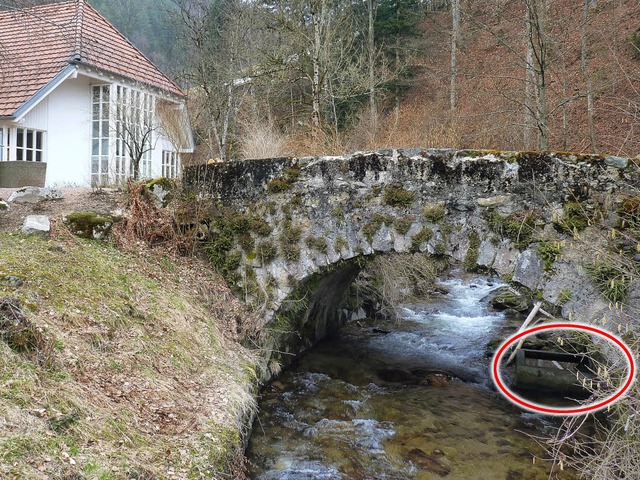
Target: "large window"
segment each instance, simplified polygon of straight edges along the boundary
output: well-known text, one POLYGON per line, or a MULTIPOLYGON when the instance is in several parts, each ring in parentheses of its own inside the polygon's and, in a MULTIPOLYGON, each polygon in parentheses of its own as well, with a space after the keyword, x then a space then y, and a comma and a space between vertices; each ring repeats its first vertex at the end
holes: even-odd
POLYGON ((109 166, 110 132, 110 89, 109 85, 92 86, 92 145, 91 168, 91 181, 93 186, 103 186, 109 184, 109 166))
POLYGON ((152 95, 132 88, 116 85, 111 86, 93 86, 93 148, 92 165, 93 183, 106 184, 107 182, 119 184, 127 177, 134 175, 135 162, 138 162, 140 178, 152 176, 151 159, 152 147, 154 100, 152 95))
POLYGON ((179 156, 178 156, 177 152, 164 150, 162 158, 162 176, 168 178, 177 178, 180 174, 179 156))

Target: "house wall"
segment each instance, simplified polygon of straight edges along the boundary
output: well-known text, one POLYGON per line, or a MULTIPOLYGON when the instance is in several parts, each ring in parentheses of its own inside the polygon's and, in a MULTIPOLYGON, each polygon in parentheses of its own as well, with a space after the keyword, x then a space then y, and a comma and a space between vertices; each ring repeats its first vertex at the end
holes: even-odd
MULTIPOLYGON (((64 81, 23 118, 25 119, 17 126, 47 131, 45 139, 45 160, 47 164, 46 186, 55 187, 91 187, 91 131, 92 125, 91 86, 108 83, 120 84, 112 81, 100 80, 81 75, 76 78, 70 78, 64 81)), ((156 130, 153 141, 154 149, 151 154, 152 164, 152 177, 162 176, 162 150, 176 150, 170 141, 163 136, 161 130, 156 130)))
POLYGON ((46 138, 47 153, 46 160, 48 164, 47 171, 46 185, 59 187, 68 186, 90 186, 90 170, 91 112, 90 79, 78 75, 76 79, 70 78, 66 80, 48 96, 48 126, 46 138))

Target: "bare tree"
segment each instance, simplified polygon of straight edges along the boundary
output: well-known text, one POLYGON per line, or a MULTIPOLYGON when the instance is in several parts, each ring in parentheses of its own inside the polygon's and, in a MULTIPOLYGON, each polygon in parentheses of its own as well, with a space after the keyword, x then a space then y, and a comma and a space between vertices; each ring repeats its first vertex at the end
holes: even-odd
POLYGON ((368 95, 371 107, 376 111, 375 98, 376 90, 381 82, 385 69, 384 63, 379 61, 380 56, 375 46, 371 47, 371 35, 375 31, 369 28, 374 19, 375 0, 365 6, 370 12, 367 16, 368 21, 359 26, 356 22, 359 16, 354 15, 353 4, 339 0, 278 0, 265 11, 268 28, 277 34, 272 48, 265 53, 266 62, 263 68, 281 73, 289 84, 296 84, 303 100, 310 108, 309 120, 312 131, 316 133, 332 118, 335 130, 338 123, 338 105, 357 97, 368 95))
POLYGON ((116 86, 116 97, 112 106, 112 122, 110 123, 111 131, 116 143, 115 157, 116 167, 116 172, 122 175, 126 170, 127 160, 130 164, 134 179, 140 179, 141 164, 145 159, 149 165, 144 169, 146 174, 150 174, 150 155, 156 144, 161 123, 155 117, 155 101, 153 96, 141 90, 116 86))
POLYGON ((179 11, 179 20, 186 28, 189 44, 189 60, 190 66, 184 74, 186 80, 191 87, 191 93, 199 102, 198 108, 192 110, 200 142, 208 145, 211 158, 216 157, 227 161, 230 157, 234 129, 237 115, 247 92, 252 82, 255 52, 252 15, 253 10, 249 4, 234 0, 227 2, 213 2, 209 0, 173 0, 179 11))
POLYGON ((533 116, 538 135, 538 149, 547 150, 549 145, 548 138, 547 79, 548 58, 547 29, 546 25, 547 9, 546 0, 525 0, 526 10, 527 54, 527 67, 534 82, 535 104, 531 105, 533 116))

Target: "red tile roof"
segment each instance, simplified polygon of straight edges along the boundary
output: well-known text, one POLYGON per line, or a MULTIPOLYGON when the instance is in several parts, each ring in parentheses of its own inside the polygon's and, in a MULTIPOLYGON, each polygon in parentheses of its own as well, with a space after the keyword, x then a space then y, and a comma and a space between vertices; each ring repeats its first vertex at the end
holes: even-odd
POLYGON ((10 116, 71 63, 90 66, 159 88, 177 95, 184 96, 183 92, 163 73, 92 7, 83 0, 72 0, 25 9, 0 11, 0 116, 10 116))

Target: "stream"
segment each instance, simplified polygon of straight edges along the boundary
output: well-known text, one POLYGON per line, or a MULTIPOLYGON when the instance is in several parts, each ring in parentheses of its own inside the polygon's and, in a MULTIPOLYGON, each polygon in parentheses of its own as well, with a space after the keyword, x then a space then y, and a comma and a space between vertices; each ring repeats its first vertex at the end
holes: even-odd
MULTIPOLYGON (((477 277, 465 279, 456 278, 439 282, 448 292, 425 304, 406 305, 400 321, 365 320, 348 323, 337 338, 323 342, 306 353, 263 392, 247 451, 251 478, 259 480, 350 479, 383 479, 540 480, 549 478, 550 463, 543 461, 544 451, 531 436, 543 436, 554 428, 550 418, 521 411, 502 398, 491 386, 489 363, 485 350, 487 342, 508 328, 514 332, 514 319, 491 309, 483 300, 499 283, 477 277)), ((550 478, 573 479, 573 473, 562 471, 550 478)))

